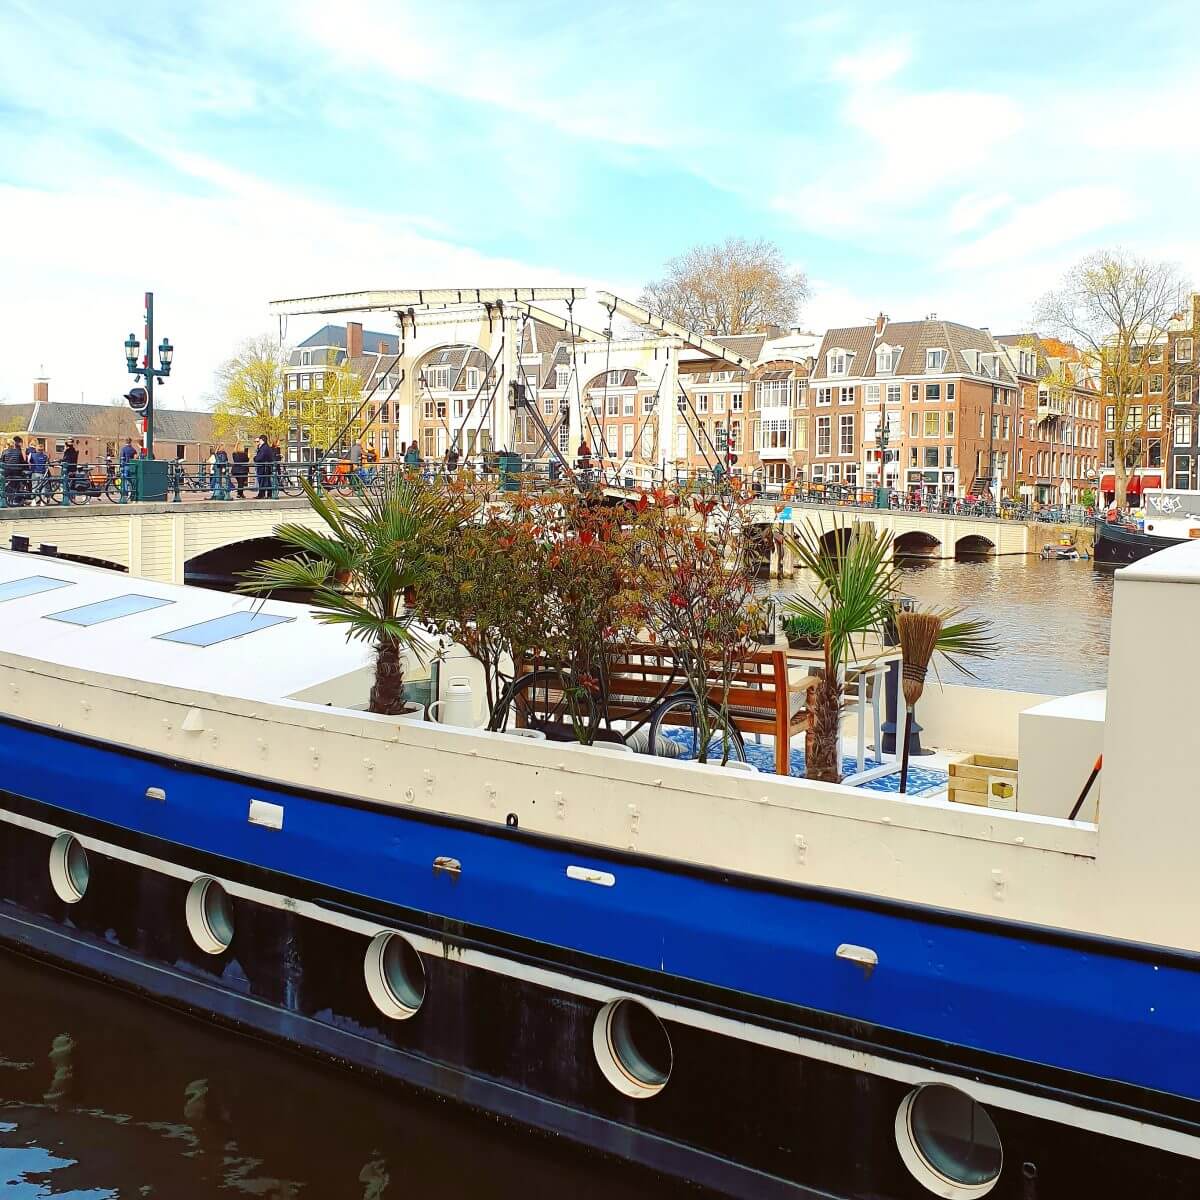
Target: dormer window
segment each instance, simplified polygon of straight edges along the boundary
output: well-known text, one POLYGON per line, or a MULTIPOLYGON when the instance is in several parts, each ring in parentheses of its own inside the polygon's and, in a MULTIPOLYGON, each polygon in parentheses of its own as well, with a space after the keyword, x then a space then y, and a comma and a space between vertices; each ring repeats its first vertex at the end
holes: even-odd
POLYGON ((877 363, 876 368, 877 374, 884 375, 894 374, 898 366, 901 352, 899 348, 883 346, 876 350, 877 363))
POLYGON ((944 367, 946 362, 947 352, 944 348, 931 348, 926 350, 926 371, 941 371, 944 367))
POLYGON ((306 350, 301 352, 301 366, 307 366, 311 365, 311 352, 306 350))
POLYGON ((845 375, 848 368, 849 355, 844 350, 836 349, 829 352, 827 356, 827 374, 832 377, 845 375))

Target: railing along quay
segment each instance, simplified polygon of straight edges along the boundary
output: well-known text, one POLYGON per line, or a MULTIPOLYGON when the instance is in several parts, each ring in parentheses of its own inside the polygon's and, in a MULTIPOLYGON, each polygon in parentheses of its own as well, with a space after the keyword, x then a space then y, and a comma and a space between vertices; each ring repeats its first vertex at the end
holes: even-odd
MULTIPOLYGON (((215 500, 296 498, 304 494, 304 483, 348 498, 380 486, 399 471, 429 481, 459 477, 491 483, 498 492, 514 491, 523 486, 541 489, 573 485, 587 491, 634 492, 664 488, 746 488, 755 499, 781 506, 883 511, 958 519, 1012 520, 1016 522, 1088 525, 1095 519, 1094 509, 1078 505, 1035 508, 1012 501, 993 502, 966 497, 919 497, 889 489, 885 507, 876 491, 829 484, 778 484, 766 482, 761 474, 708 468, 662 468, 628 462, 606 463, 597 459, 566 469, 559 460, 538 460, 502 453, 462 461, 452 468, 444 462, 390 462, 354 466, 345 460, 326 460, 319 463, 217 463, 167 462, 167 502, 182 503, 186 498, 215 500)), ((41 473, 6 463, 0 473, 0 507, 81 505, 89 502, 123 504, 139 502, 136 465, 115 466, 56 462, 41 473)))

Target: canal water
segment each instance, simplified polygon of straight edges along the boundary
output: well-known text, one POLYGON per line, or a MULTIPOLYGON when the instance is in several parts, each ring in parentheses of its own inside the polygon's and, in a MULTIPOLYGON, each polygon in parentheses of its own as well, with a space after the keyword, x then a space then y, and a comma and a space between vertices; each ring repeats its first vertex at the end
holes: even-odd
POLYGON ((366 1079, 212 1027, 135 998, 0 950, 0 1196, 7 1200, 142 1200, 207 1200, 211 1197, 244 1197, 256 1200, 456 1200, 559 1195, 593 1200, 644 1197, 699 1197, 703 1193, 426 1097, 366 1079))

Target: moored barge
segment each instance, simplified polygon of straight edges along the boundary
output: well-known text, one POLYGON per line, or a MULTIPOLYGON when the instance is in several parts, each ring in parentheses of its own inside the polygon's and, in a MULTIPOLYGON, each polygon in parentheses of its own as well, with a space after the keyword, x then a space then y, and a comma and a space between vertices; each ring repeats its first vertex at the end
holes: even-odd
POLYGON ((370 672, 365 653, 299 607, 149 583, 34 555, 0 553, 0 759, 0 941, 240 1029, 386 1076, 741 1197, 1195 1196, 1200 1183, 1200 909, 1192 861, 1200 826, 1188 746, 1190 688, 1163 698, 1163 662, 1181 682, 1200 672, 1200 635, 1194 632, 1200 545, 1186 545, 1118 574, 1104 739, 1102 816, 1073 822, 1055 811, 1000 811, 376 716, 359 710, 370 672))

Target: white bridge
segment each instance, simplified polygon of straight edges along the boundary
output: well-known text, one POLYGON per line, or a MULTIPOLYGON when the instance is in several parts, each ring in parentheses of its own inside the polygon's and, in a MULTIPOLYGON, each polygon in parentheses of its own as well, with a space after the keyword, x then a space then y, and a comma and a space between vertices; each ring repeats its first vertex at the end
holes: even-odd
MULTIPOLYGON (((287 520, 317 527, 320 523, 304 498, 263 501, 160 503, 0 509, 0 546, 7 548, 13 535, 26 538, 33 553, 42 545, 54 546, 59 554, 167 583, 226 581, 262 558, 281 552, 273 536, 276 525, 287 520)), ((834 538, 836 528, 868 523, 894 534, 896 553, 949 559, 961 555, 1025 554, 1037 551, 1035 531, 1022 523, 1004 520, 828 506, 760 504, 756 509, 762 526, 774 526, 781 517, 796 525, 811 519, 825 527, 834 538)))

